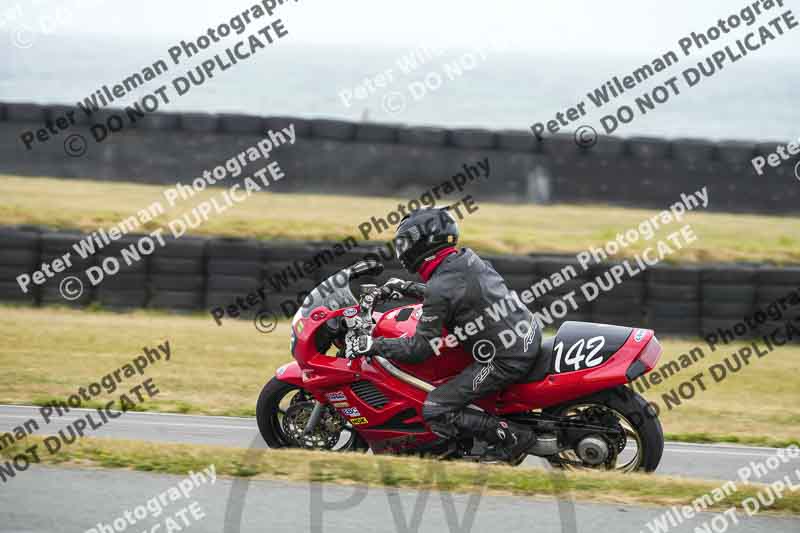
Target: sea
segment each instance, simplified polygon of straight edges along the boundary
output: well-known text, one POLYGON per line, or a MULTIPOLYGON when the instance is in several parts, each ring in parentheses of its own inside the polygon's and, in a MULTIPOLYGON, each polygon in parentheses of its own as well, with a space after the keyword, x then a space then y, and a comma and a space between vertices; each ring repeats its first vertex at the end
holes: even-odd
POLYGON ((788 142, 800 138, 800 60, 764 60, 755 52, 734 62, 727 61, 691 86, 682 73, 706 58, 701 54, 683 58, 598 108, 589 96, 609 82, 618 88, 625 77, 653 62, 653 54, 607 55, 599 48, 590 55, 525 52, 490 47, 455 49, 307 45, 279 41, 232 64, 222 49, 216 49, 227 69, 219 68, 179 96, 172 80, 187 75, 213 54, 205 51, 176 65, 170 60, 168 49, 180 41, 173 38, 111 38, 98 36, 40 35, 31 42, 3 44, 4 56, 0 64, 0 101, 75 105, 106 86, 110 87, 162 61, 168 69, 110 105, 116 107, 131 104, 163 85, 168 86, 169 103, 160 102, 159 111, 179 111, 275 115, 442 127, 531 131, 532 124, 558 121, 558 112, 567 125, 558 124, 560 133, 569 133, 586 124, 599 132, 625 137, 699 138, 703 139, 788 142), (626 106, 633 110, 632 116, 619 109, 626 106))

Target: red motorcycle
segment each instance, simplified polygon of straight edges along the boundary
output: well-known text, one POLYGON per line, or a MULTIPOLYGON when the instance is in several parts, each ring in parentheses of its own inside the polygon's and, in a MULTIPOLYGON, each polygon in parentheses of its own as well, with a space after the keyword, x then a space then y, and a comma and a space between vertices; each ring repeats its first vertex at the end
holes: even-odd
MULTIPOLYGON (((295 361, 281 366, 260 393, 256 409, 258 428, 268 446, 400 454, 417 454, 452 459, 481 460, 481 445, 466 437, 446 441, 429 431, 420 413, 427 393, 454 376, 475 360, 460 347, 442 349, 440 355, 417 365, 395 363, 379 356, 347 359, 343 352, 347 336, 369 333, 377 337, 400 337, 414 335, 422 304, 402 306, 382 313, 373 310, 380 294, 375 285, 361 285, 360 302, 352 293, 349 282, 363 276, 377 276, 384 268, 378 263, 364 260, 331 276, 309 294, 292 320, 291 351, 295 361)), ((624 385, 654 368, 663 349, 651 330, 582 322, 565 322, 553 337, 543 339, 540 354, 526 379, 469 406, 530 427, 539 437, 530 454, 546 458, 553 466, 570 469, 603 469, 627 472, 656 470, 662 456, 664 441, 660 422, 647 401, 624 385)))

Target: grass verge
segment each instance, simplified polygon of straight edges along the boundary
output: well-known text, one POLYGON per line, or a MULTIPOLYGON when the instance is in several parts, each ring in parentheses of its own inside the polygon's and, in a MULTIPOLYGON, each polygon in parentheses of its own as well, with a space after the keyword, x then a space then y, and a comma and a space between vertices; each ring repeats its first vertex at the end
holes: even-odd
MULTIPOLYGON (((572 254, 590 247, 599 247, 626 230, 657 214, 656 210, 630 209, 596 205, 511 205, 482 202, 478 197, 479 210, 460 221, 464 244, 487 253, 549 253, 572 254)), ((269 239, 320 240, 341 240, 348 236, 362 240, 358 226, 372 216, 383 218, 410 199, 301 194, 280 194, 260 193, 220 215, 216 214, 196 230, 196 234, 269 239)), ((162 186, 80 180, 66 180, 0 175, 0 224, 34 224, 87 231, 110 227, 157 201, 167 208, 162 186)), ((797 218, 788 217, 711 213, 698 210, 687 215, 683 222, 691 224, 698 238, 696 242, 670 256, 668 261, 735 261, 800 262, 800 239, 797 232, 797 218)), ((139 229, 152 231, 183 214, 199 203, 221 194, 223 189, 214 188, 197 194, 139 229)), ((654 239, 634 243, 621 254, 632 256, 653 244, 654 239)), ((675 223, 656 232, 661 239, 678 229, 681 224, 675 223)), ((390 232, 369 235, 372 240, 388 240, 390 232)))
MULTIPOLYGON (((200 470, 213 463, 218 475, 294 481, 322 482, 419 489, 436 489, 457 492, 483 492, 529 496, 558 496, 568 492, 578 500, 665 506, 686 505, 720 487, 724 482, 634 474, 584 473, 566 473, 563 481, 548 471, 534 468, 524 469, 495 465, 490 466, 395 457, 286 450, 235 450, 220 447, 84 438, 54 454, 39 451, 40 459, 46 464, 131 469, 150 472, 184 474, 191 470, 200 470)), ((736 484, 737 489, 715 503, 710 509, 723 510, 735 506, 742 510, 742 501, 757 494, 766 485, 754 484, 750 485, 736 484)), ((772 513, 800 515, 800 493, 788 492, 767 510, 772 513)), ((0 456, 9 459, 34 443, 43 451, 42 437, 28 437, 1 451, 0 456)))
POLYGON ((800 439, 796 438, 790 438, 780 439, 768 437, 751 435, 752 436, 744 436, 717 434, 701 433, 685 433, 681 434, 667 433, 664 437, 670 441, 693 443, 726 443, 762 447, 785 448, 791 445, 800 446, 800 439))

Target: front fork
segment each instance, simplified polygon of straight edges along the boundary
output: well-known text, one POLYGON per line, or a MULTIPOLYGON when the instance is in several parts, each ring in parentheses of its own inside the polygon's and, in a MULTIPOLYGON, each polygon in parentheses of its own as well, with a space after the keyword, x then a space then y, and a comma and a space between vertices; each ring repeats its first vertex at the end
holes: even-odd
POLYGON ((303 432, 303 436, 307 436, 312 434, 317 425, 323 416, 326 405, 322 401, 317 401, 314 407, 307 423, 305 427, 303 432))

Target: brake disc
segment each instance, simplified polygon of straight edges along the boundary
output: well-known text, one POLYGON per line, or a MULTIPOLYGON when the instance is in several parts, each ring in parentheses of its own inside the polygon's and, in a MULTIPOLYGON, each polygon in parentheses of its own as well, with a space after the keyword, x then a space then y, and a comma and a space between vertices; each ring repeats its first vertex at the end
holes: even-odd
POLYGON ((314 401, 298 401, 291 404, 287 409, 281 423, 284 434, 298 447, 312 449, 331 449, 338 443, 344 424, 341 418, 327 406, 322 417, 312 432, 308 435, 304 435, 305 428, 316 404, 314 401))

